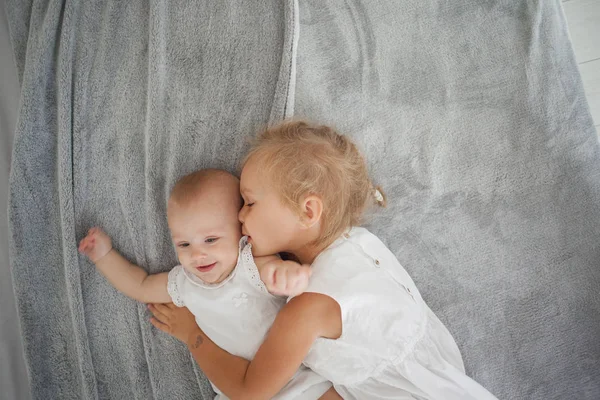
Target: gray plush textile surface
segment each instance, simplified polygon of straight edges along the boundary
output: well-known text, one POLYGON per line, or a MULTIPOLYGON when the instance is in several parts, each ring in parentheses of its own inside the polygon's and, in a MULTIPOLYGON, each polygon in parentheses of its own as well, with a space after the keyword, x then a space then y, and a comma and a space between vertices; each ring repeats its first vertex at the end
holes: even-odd
POLYGON ((28 378, 26 372, 23 348, 9 262, 9 236, 7 212, 8 206, 9 180, 9 171, 14 133, 18 111, 19 95, 18 75, 9 34, 4 2, 0 2, 0 389, 0 398, 8 400, 12 399, 25 400, 30 399, 28 378))
POLYGON ((9 1, 8 10, 12 38, 22 83, 21 110, 14 145, 9 216, 11 227, 11 261, 33 394, 37 399, 171 399, 212 398, 212 390, 183 345, 152 327, 144 304, 136 303, 116 291, 77 250, 76 243, 92 225, 100 225, 112 236, 114 245, 129 259, 154 272, 167 271, 177 263, 166 225, 165 203, 172 184, 182 175, 206 166, 235 170, 251 136, 269 121, 283 119, 289 90, 293 25, 293 3, 264 0, 258 2, 82 1, 17 1, 9 1))
POLYGON ((468 373, 502 399, 600 399, 600 162, 597 136, 590 116, 559 0, 446 1, 426 0, 366 2, 309 0, 300 2, 300 37, 298 47, 295 113, 333 124, 355 138, 365 151, 375 179, 388 193, 389 208, 374 215, 368 226, 387 243, 413 277, 429 304, 453 333, 463 353, 468 373))
POLYGON ((175 262, 163 213, 169 188, 181 174, 206 166, 234 169, 254 130, 295 111, 296 115, 331 123, 355 138, 367 155, 374 178, 387 191, 390 207, 373 215, 368 226, 387 243, 414 278, 431 307, 449 327, 461 347, 469 374, 502 399, 596 399, 600 397, 600 269, 600 166, 599 149, 558 0, 521 0, 299 1, 300 31, 296 38, 294 3, 273 1, 254 2, 141 2, 8 1, 11 32, 22 82, 22 104, 13 157, 9 216, 11 225, 11 259, 34 398, 208 398, 211 392, 182 345, 151 328, 145 308, 119 294, 76 252, 75 243, 91 225, 103 225, 126 256, 153 272, 168 270, 175 262))

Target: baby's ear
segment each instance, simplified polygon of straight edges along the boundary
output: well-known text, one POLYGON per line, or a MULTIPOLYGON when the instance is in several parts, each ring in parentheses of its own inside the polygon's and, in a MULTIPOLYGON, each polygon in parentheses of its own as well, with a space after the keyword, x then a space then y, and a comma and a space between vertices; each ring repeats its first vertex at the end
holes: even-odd
POLYGON ((302 221, 305 226, 309 228, 320 222, 322 216, 323 210, 323 202, 321 198, 315 195, 309 195, 303 200, 301 208, 302 216, 302 221))

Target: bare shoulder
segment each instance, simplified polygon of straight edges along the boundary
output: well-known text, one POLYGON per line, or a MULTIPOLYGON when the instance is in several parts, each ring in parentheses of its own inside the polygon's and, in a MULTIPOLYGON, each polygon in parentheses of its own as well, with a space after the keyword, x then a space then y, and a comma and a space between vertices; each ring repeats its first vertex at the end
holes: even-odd
POLYGON ((310 292, 306 292, 293 298, 286 304, 279 313, 278 319, 290 319, 304 323, 308 323, 315 328, 315 332, 318 337, 336 339, 340 337, 342 332, 342 323, 341 308, 337 301, 330 297, 324 294, 310 292))

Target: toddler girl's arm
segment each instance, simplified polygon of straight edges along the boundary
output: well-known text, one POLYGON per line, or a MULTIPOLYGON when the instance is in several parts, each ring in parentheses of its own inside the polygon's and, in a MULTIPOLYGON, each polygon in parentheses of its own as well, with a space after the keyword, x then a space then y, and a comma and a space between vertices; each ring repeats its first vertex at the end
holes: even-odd
POLYGON ((319 398, 319 400, 344 400, 332 386, 330 389, 319 398))
POLYGON ((283 260, 276 256, 267 256, 263 257, 256 257, 255 260, 261 279, 270 293, 275 295, 293 297, 298 295, 304 292, 308 285, 312 270, 309 265, 304 265, 291 261, 283 260))
MULTIPOLYGON (((191 330, 185 332, 186 342, 192 355, 208 378, 227 396, 232 399, 260 399, 271 398, 288 383, 303 361, 315 339, 321 337, 336 339, 340 337, 342 329, 341 310, 338 303, 330 297, 315 293, 303 293, 286 304, 278 314, 265 340, 252 361, 230 354, 211 341, 197 325, 191 330)), ((154 326, 169 333, 174 334, 159 323, 153 322, 154 326)), ((155 309, 150 309, 160 321, 163 315, 155 309)), ((166 311, 165 306, 159 305, 166 311)))
POLYGON ((99 228, 95 227, 90 230, 85 238, 81 240, 78 250, 92 261, 100 271, 115 288, 129 297, 144 303, 167 303, 172 301, 170 296, 167 291, 168 273, 162 273, 150 275, 140 267, 131 263, 116 251, 112 247, 110 238, 99 228))

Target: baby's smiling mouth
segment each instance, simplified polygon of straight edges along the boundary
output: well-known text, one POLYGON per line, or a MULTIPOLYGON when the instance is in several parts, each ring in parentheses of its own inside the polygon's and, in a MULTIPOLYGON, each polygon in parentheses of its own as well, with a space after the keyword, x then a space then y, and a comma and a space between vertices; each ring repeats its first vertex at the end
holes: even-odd
POLYGON ((196 266, 196 269, 200 272, 207 272, 213 269, 216 264, 216 262, 211 264, 206 265, 196 266))

